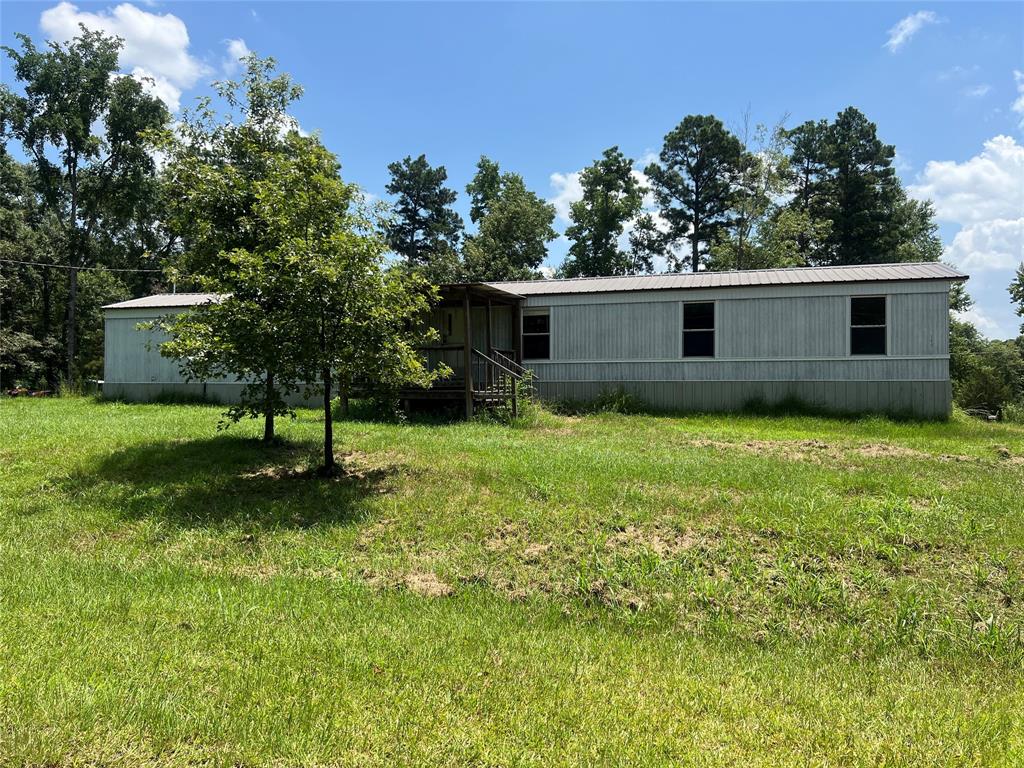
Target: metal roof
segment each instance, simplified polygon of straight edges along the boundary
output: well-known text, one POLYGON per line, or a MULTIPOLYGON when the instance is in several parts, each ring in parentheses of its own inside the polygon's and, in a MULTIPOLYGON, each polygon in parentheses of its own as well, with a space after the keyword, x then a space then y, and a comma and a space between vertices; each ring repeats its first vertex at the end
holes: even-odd
POLYGON ((193 306, 219 300, 220 295, 212 293, 174 293, 172 294, 158 294, 120 302, 104 306, 103 309, 135 309, 180 307, 193 306))
POLYGON ((924 280, 966 280, 968 276, 947 265, 936 262, 820 267, 801 267, 755 270, 685 273, 631 276, 496 282, 492 286, 524 296, 650 290, 712 288, 750 286, 924 280))
MULTIPOLYGON (((506 298, 520 298, 525 296, 677 289, 693 289, 750 286, 926 280, 967 280, 968 276, 941 262, 925 262, 827 267, 804 267, 757 270, 662 274, 650 275, 458 284, 451 284, 442 288, 470 287, 485 293, 489 289, 506 298)), ((152 295, 108 305, 102 309, 136 309, 186 307, 218 300, 220 295, 212 293, 177 293, 152 295)))

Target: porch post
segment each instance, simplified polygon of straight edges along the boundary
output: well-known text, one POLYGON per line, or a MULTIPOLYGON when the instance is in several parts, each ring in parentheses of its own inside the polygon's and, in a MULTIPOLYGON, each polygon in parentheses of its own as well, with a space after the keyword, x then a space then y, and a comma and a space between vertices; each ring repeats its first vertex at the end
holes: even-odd
POLYGON ((522 366, 522 300, 518 299, 514 301, 513 320, 513 339, 514 353, 515 361, 522 366))
MULTIPOLYGON (((486 303, 486 342, 487 356, 492 359, 494 358, 494 352, 492 342, 492 332, 491 328, 492 322, 492 317, 491 313, 492 307, 492 303, 489 297, 486 303)), ((489 364, 486 366, 487 376, 487 386, 491 386, 491 368, 489 364)))
POLYGON ((473 385, 472 362, 472 339, 470 289, 467 285, 465 289, 463 304, 464 308, 464 359, 465 405, 466 419, 473 418, 473 385))

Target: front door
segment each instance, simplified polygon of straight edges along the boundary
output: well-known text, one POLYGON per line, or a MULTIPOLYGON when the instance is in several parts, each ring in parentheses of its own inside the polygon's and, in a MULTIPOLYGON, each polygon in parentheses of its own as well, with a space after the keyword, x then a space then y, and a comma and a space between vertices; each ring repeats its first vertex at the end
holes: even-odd
POLYGON ((464 312, 462 308, 446 308, 442 310, 441 327, 442 344, 447 345, 460 345, 464 344, 465 337, 464 330, 464 312))

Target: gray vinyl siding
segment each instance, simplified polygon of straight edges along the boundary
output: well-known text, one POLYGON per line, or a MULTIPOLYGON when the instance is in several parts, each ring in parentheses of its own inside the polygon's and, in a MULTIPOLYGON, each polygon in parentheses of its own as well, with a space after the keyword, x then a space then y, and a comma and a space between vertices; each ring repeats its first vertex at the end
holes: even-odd
POLYGON ((823 357, 844 355, 846 351, 846 332, 845 323, 847 298, 842 296, 822 296, 802 298, 760 298, 741 300, 722 300, 717 303, 716 324, 718 356, 748 358, 823 357))
POLYGON ((120 384, 169 384, 182 382, 178 361, 160 355, 159 345, 167 339, 167 335, 158 330, 140 330, 138 325, 166 314, 172 314, 181 310, 108 310, 105 321, 104 352, 104 382, 120 384))
POLYGON ((552 355, 565 360, 596 360, 661 358, 678 357, 681 349, 679 304, 672 302, 652 302, 596 305, 561 306, 552 309, 552 355))
POLYGON ((527 361, 539 379, 538 390, 543 398, 585 401, 620 388, 659 408, 686 410, 731 410, 755 399, 771 403, 790 397, 833 410, 911 412, 924 416, 946 416, 951 406, 948 352, 948 283, 940 280, 905 284, 780 286, 581 295, 529 296, 527 307, 549 307, 551 314, 551 359, 527 361), (888 299, 888 354, 881 356, 851 356, 849 352, 850 297, 858 295, 885 295, 888 299), (715 359, 682 359, 681 355, 682 305, 685 301, 715 301, 715 359))
POLYGON ((943 292, 922 294, 891 294, 889 304, 889 318, 891 349, 891 355, 947 355, 949 350, 948 307, 948 294, 943 292))
MULTIPOLYGON (((548 308, 551 315, 551 360, 526 362, 538 375, 537 389, 542 398, 587 401, 611 390, 624 389, 655 407, 670 410, 731 411, 754 399, 771 403, 790 397, 833 410, 913 412, 923 416, 947 416, 951 406, 948 351, 948 280, 921 280, 910 282, 745 286, 719 288, 528 296, 525 308, 548 308), (861 357, 849 355, 850 296, 881 295, 888 296, 888 355, 861 357), (682 360, 682 304, 687 301, 714 301, 716 306, 716 358, 682 360)), ((242 382, 185 383, 175 361, 160 356, 159 343, 164 340, 159 332, 137 330, 138 323, 178 309, 163 308, 106 310, 105 394, 144 401, 166 393, 193 394, 227 402, 237 399, 242 382)), ((492 308, 492 346, 514 349, 510 307, 492 308)), ((473 346, 482 350, 487 346, 484 308, 473 308, 473 346)), ((455 319, 461 340, 462 314, 459 308, 455 319)), ((440 313, 433 320, 440 327, 440 313)))

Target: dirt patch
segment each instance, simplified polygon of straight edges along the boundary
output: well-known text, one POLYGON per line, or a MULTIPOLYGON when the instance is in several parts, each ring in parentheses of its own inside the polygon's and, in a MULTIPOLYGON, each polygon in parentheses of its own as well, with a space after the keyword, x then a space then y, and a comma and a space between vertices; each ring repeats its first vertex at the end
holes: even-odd
POLYGON ((404 575, 403 584, 408 590, 421 596, 437 598, 449 596, 454 593, 454 588, 430 572, 414 572, 404 575))
POLYGON ((544 555, 551 549, 551 544, 544 544, 534 543, 527 546, 522 552, 521 559, 527 563, 536 563, 542 560, 544 555))
POLYGON ((982 460, 975 457, 965 455, 943 454, 938 455, 890 443, 871 443, 851 446, 830 444, 820 440, 784 441, 770 441, 754 440, 731 442, 706 439, 687 441, 690 445, 721 450, 738 450, 758 455, 771 455, 794 461, 808 461, 818 464, 846 468, 852 467, 847 460, 854 456, 875 459, 907 459, 964 462, 977 462, 982 460))
POLYGON ((493 552, 498 552, 503 551, 509 548, 513 542, 520 540, 525 532, 525 527, 521 523, 507 522, 497 528, 491 536, 484 541, 483 545, 486 550, 493 552))
POLYGON ((870 458, 920 458, 929 459, 934 458, 933 455, 901 446, 883 443, 877 444, 869 444, 858 446, 854 450, 861 455, 870 458))
POLYGON ((682 532, 673 530, 662 526, 656 526, 652 528, 643 528, 639 526, 629 525, 624 530, 617 532, 608 538, 606 546, 612 549, 632 550, 641 549, 647 549, 662 557, 674 555, 698 545, 701 541, 701 537, 697 533, 690 531, 682 532))
POLYGON ((356 547, 362 550, 369 548, 374 542, 384 537, 390 531, 394 524, 394 521, 390 519, 382 519, 373 523, 361 531, 356 538, 356 547))

